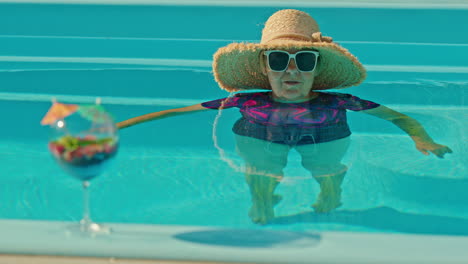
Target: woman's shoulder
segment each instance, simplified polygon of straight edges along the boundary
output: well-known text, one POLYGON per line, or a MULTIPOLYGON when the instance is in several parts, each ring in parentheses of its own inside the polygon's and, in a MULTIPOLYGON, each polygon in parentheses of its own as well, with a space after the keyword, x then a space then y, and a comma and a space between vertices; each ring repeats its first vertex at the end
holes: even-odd
POLYGON ((316 97, 320 102, 325 103, 340 102, 338 101, 346 100, 346 99, 351 97, 353 95, 342 93, 336 92, 332 92, 326 91, 328 92, 324 92, 320 91, 322 92, 317 92, 318 94, 318 96, 316 97))
POLYGON ((377 107, 381 104, 376 103, 372 101, 366 100, 354 95, 346 93, 330 92, 323 92, 323 101, 327 101, 327 103, 334 105, 343 107, 350 110, 356 110, 354 111, 364 110, 377 107))
POLYGON ((345 101, 347 102, 350 101, 358 101, 362 100, 361 98, 352 94, 347 93, 333 92, 320 92, 321 98, 325 100, 345 101))

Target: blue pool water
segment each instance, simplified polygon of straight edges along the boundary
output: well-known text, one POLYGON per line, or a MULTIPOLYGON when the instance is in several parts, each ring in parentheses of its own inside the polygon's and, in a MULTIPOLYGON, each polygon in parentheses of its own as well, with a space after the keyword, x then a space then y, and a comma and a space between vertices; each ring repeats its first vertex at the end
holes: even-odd
MULTIPOLYGON (((121 148, 113 167, 92 182, 91 195, 93 219, 102 222, 216 226, 231 228, 258 228, 303 231, 353 231, 468 236, 467 117, 468 59, 467 10, 443 9, 301 8, 313 15, 319 22, 325 35, 329 35, 357 56, 369 70, 369 77, 361 86, 342 90, 389 106, 419 120, 437 142, 449 145, 455 152, 444 159, 422 155, 414 148, 410 139, 390 123, 357 113, 349 113, 349 121, 353 134, 351 148, 344 160, 350 169, 343 186, 343 206, 331 214, 317 215, 309 208, 318 193, 318 186, 302 167, 297 153, 291 153, 285 179, 278 189, 285 199, 276 208, 277 219, 269 226, 257 226, 248 219, 249 193, 241 171, 242 163, 235 153, 231 126, 240 114, 235 110, 181 116, 131 127, 121 132, 121 148)), ((173 107, 178 107, 227 96, 215 83, 210 72, 211 55, 216 49, 233 41, 257 41, 264 21, 278 7, 140 6, 0 4, 0 26, 0 104, 3 114, 0 135, 0 200, 0 219, 79 220, 81 213, 81 187, 77 181, 60 170, 46 149, 48 131, 39 122, 54 96, 66 102, 92 102, 98 96, 119 121, 138 115, 173 107)))

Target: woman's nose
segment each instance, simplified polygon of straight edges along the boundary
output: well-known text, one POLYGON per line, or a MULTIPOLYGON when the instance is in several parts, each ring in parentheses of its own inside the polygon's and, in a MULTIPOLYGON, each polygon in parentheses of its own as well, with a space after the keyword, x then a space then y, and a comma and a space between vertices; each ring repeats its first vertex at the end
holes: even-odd
POLYGON ((287 71, 298 71, 297 66, 295 60, 296 59, 291 58, 288 65, 287 71))

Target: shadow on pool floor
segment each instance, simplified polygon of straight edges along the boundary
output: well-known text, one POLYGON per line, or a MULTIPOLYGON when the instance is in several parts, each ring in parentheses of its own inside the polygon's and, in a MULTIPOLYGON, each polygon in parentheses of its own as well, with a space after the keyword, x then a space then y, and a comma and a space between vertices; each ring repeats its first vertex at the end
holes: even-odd
POLYGON ((461 236, 468 236, 468 219, 454 217, 409 213, 401 212, 390 207, 379 207, 362 210, 339 210, 325 214, 317 214, 313 212, 308 212, 278 217, 273 220, 271 224, 284 225, 299 223, 341 223, 349 225, 353 225, 397 232, 416 234, 444 235, 461 236))

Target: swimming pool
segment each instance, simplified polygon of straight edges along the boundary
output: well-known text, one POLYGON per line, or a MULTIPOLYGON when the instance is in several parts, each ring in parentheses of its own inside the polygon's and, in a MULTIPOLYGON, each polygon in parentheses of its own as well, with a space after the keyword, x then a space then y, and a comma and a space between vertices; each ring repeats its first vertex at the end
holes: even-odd
POLYGON ((409 7, 348 6, 343 2, 342 7, 297 3, 294 7, 309 12, 318 20, 323 31, 358 56, 370 73, 363 86, 342 90, 390 106, 419 120, 436 140, 450 146, 455 152, 442 160, 422 155, 414 149, 410 140, 389 123, 356 113, 348 114, 354 139, 345 160, 350 169, 344 183, 343 206, 334 213, 316 216, 309 207, 318 193, 318 187, 300 165, 297 153, 291 153, 285 179, 277 191, 285 198, 276 209, 277 219, 271 225, 257 226, 248 219, 249 195, 242 173, 234 168, 243 164, 234 152, 231 125, 240 116, 235 110, 183 116, 140 125, 121 131, 121 148, 114 166, 93 181, 91 192, 93 219, 110 224, 116 231, 111 237, 93 239, 67 236, 61 230, 70 221, 78 221, 81 213, 81 191, 79 182, 61 172, 46 150, 47 131, 38 124, 54 96, 65 102, 93 102, 96 97, 120 120, 174 106, 183 106, 227 96, 217 86, 210 72, 211 56, 216 49, 233 41, 257 41, 263 21, 272 13, 285 6, 245 4, 235 6, 199 5, 132 5, 99 5, 21 4, 0 2, 0 25, 8 25, 0 28, 0 104, 4 113, 0 145, 1 185, 0 229, 4 235, 0 239, 0 254, 55 255, 205 261, 271 263, 369 263, 382 262, 461 263, 468 258, 464 250, 468 244, 467 143, 466 137, 467 115, 465 98, 468 84, 468 37, 464 28, 468 21, 467 6, 429 8, 419 4, 409 7))

